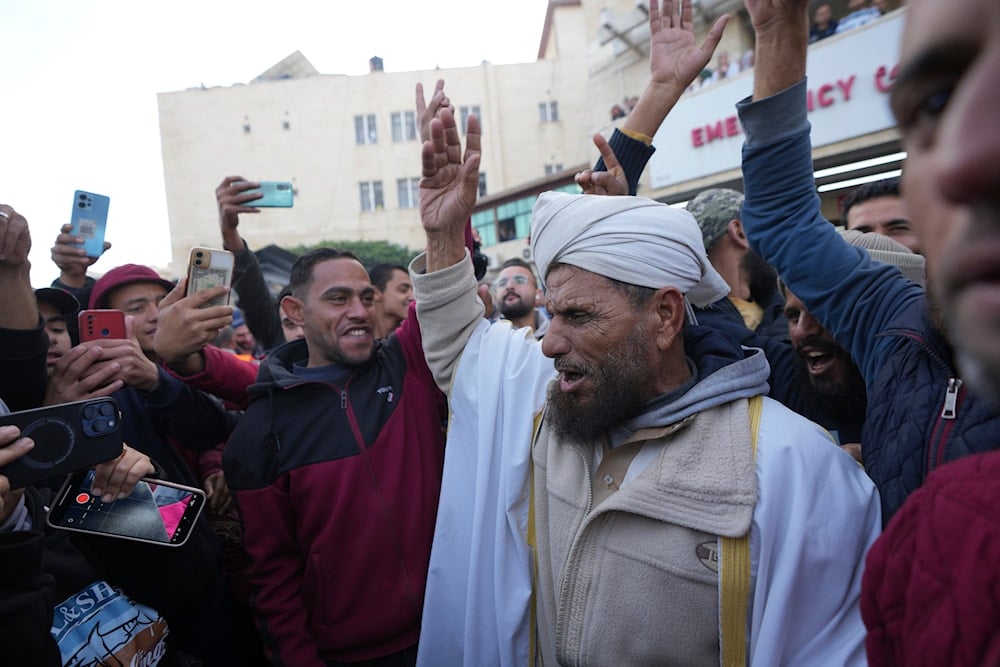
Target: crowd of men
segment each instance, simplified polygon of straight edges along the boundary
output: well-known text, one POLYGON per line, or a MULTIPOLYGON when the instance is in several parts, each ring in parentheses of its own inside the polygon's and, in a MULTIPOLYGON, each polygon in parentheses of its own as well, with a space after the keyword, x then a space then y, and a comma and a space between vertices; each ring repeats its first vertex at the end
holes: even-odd
MULTIPOLYGON (((239 228, 241 216, 257 214, 253 181, 229 175, 216 188, 222 247, 234 253, 237 309, 210 303, 229 287, 190 293, 147 267, 128 263, 89 277, 93 263, 67 225, 58 231, 51 256, 62 272, 50 288, 30 285, 28 213, 0 203, 0 408, 16 411, 111 396, 118 404, 124 449, 96 467, 91 494, 107 502, 126 497, 143 477, 204 489, 208 506, 181 547, 64 532, 45 521, 59 478, 16 488, 0 473, 0 658, 4 665, 640 665, 1000 665, 1000 453, 1000 187, 1000 6, 990 0, 910 0, 891 104, 907 153, 902 179, 858 187, 842 203, 842 232, 822 218, 813 176, 805 81, 811 17, 807 0, 744 0, 756 37, 753 94, 735 105, 745 132, 742 190, 706 189, 680 210, 634 194, 658 127, 711 59, 730 17, 720 17, 700 45, 693 34, 691 0, 650 0, 650 83, 612 137, 595 136, 598 164, 576 176, 583 193, 543 192, 532 210, 531 263, 510 259, 491 283, 479 284, 469 221, 476 202, 482 145, 475 115, 461 133, 442 80, 428 98, 418 83, 415 101, 422 141, 420 211, 427 247, 409 266, 366 265, 351 252, 327 246, 298 257, 286 288, 274 299, 239 228), (75 316, 84 307, 125 312, 126 336, 81 342, 75 316)), ((37 444, 14 426, 0 426, 0 467, 26 456, 37 444)))

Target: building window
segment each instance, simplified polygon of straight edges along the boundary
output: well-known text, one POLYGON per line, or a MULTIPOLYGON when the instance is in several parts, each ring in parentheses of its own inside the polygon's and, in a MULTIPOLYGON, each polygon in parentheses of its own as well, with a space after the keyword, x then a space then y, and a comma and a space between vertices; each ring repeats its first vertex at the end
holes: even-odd
POLYGON ((373 113, 366 115, 358 115, 354 117, 356 138, 356 144, 359 145, 373 144, 377 143, 376 117, 373 113))
POLYGON ((383 189, 381 181, 374 181, 370 182, 359 182, 359 188, 361 207, 361 211, 369 211, 380 210, 384 208, 383 189))
POLYGON ((563 171, 564 167, 561 163, 555 163, 551 164, 545 164, 544 167, 546 175, 551 175, 563 171))
POLYGON ((391 114, 391 122, 392 142, 414 141, 417 137, 415 112, 411 111, 395 112, 391 114))
POLYGON ((480 172, 478 178, 478 197, 486 196, 487 192, 487 184, 486 177, 485 173, 480 172))
POLYGON ((408 208, 417 208, 419 204, 419 188, 420 178, 404 178, 402 179, 397 179, 397 185, 399 208, 403 209, 408 208))
POLYGON ((471 220, 473 227, 479 234, 482 246, 487 247, 497 244, 497 231, 495 215, 495 209, 489 209, 473 214, 471 220))
POLYGON ((539 118, 540 122, 555 122, 559 120, 558 107, 558 102, 553 100, 551 101, 539 103, 539 118))
POLYGON ((459 107, 460 125, 460 130, 463 136, 466 134, 467 121, 470 115, 475 115, 480 122, 480 129, 482 132, 482 117, 479 105, 473 105, 471 106, 463 106, 459 107))

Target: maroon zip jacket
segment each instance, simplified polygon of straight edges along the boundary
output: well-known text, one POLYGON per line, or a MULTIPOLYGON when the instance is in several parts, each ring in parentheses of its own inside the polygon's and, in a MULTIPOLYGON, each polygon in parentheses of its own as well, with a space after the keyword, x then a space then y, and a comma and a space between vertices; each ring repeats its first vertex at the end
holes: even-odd
POLYGON ((968 456, 945 465, 929 475, 925 484, 908 498, 869 551, 862 583, 861 613, 868 631, 865 645, 871 667, 905 666, 920 667, 1000 665, 1000 470, 1000 451, 968 456))
POLYGON ((256 384, 249 387, 250 403, 225 448, 223 465, 227 482, 237 501, 245 531, 245 546, 250 558, 247 574, 263 639, 274 665, 323 665, 326 660, 352 662, 384 656, 416 644, 442 473, 446 404, 425 362, 413 307, 398 331, 378 343, 371 361, 356 368, 344 386, 305 380, 291 373, 294 362, 307 360, 306 341, 293 341, 273 350, 261 365, 256 384))

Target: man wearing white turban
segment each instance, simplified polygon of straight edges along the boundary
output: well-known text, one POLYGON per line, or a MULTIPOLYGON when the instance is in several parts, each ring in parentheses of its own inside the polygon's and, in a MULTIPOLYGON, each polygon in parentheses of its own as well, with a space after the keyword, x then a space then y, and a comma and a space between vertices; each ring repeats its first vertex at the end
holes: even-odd
MULTIPOLYGON (((532 243, 553 321, 542 342, 504 322, 488 323, 464 242, 464 226, 475 204, 480 154, 479 120, 469 118, 464 158, 453 114, 445 108, 431 124, 431 141, 424 144, 421 212, 428 250, 411 264, 425 355, 440 387, 449 394, 450 416, 445 469, 425 598, 417 664, 434 665, 785 664, 863 664, 864 631, 857 609, 861 559, 880 529, 879 497, 862 470, 821 428, 766 398, 768 367, 760 350, 739 348, 713 331, 686 322, 687 301, 701 305, 721 298, 728 289, 706 258, 700 231, 690 214, 644 198, 544 193, 533 210, 532 243)), ((650 3, 651 25, 661 22, 656 1, 650 3)))

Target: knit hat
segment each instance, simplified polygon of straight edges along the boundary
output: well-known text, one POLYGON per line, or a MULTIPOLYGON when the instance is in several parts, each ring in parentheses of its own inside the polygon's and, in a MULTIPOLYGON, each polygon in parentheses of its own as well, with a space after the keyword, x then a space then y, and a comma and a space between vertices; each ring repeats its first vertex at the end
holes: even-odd
POLYGON ((124 264, 109 271, 96 282, 92 290, 89 302, 89 309, 106 308, 110 305, 107 303, 110 293, 117 288, 134 283, 152 283, 164 287, 168 292, 174 288, 173 283, 163 279, 152 269, 145 266, 133 264, 124 264))
POLYGON ((711 250, 712 246, 725 234, 729 222, 734 219, 740 219, 745 195, 735 190, 722 188, 713 188, 701 192, 689 202, 686 207, 696 220, 701 230, 706 252, 711 250))
POLYGON ((79 310, 80 306, 78 301, 74 295, 62 289, 49 287, 34 290, 36 301, 46 303, 54 306, 63 317, 73 317, 79 310))
POLYGON ((906 278, 922 287, 926 285, 925 270, 925 261, 923 256, 913 253, 905 246, 884 235, 872 232, 863 232, 856 230, 846 230, 839 233, 851 245, 865 249, 873 260, 880 262, 897 266, 906 278))

